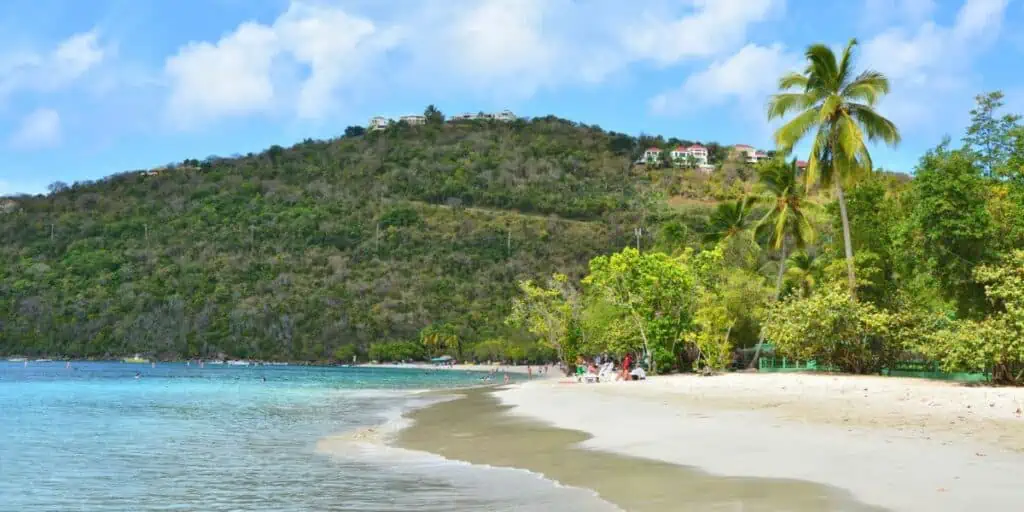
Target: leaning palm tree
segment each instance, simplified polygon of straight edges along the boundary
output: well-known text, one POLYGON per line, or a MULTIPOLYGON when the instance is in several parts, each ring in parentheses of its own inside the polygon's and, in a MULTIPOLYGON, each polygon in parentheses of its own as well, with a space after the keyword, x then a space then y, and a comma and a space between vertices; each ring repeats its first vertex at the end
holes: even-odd
MULTIPOLYGON (((802 250, 815 236, 813 227, 805 212, 811 204, 804 201, 805 194, 797 179, 797 160, 793 159, 789 164, 779 159, 764 163, 759 170, 762 194, 758 200, 769 208, 755 226, 755 232, 766 237, 769 248, 779 251, 779 258, 774 299, 778 300, 781 294, 786 266, 787 250, 790 245, 802 250)), ((757 363, 764 340, 763 333, 758 340, 750 368, 757 363)))
POLYGON ((834 185, 840 208, 850 291, 854 299, 856 282, 850 228, 843 190, 843 186, 872 171, 872 163, 866 142, 882 142, 894 147, 901 139, 895 125, 874 109, 880 99, 889 92, 889 80, 881 73, 867 69, 856 76, 853 69, 854 51, 858 41, 851 39, 838 60, 830 47, 820 44, 810 45, 805 53, 807 65, 803 73, 789 73, 779 80, 780 92, 771 97, 768 107, 768 119, 782 118, 791 113, 797 114, 775 132, 775 141, 781 153, 788 154, 799 141, 810 133, 812 142, 806 174, 807 187, 819 183, 824 187, 834 185))

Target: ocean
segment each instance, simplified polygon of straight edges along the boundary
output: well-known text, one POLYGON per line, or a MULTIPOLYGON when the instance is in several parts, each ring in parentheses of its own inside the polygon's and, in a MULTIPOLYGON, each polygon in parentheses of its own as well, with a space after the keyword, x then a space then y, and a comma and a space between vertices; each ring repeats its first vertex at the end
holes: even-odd
POLYGON ((363 444, 340 455, 317 450, 324 439, 372 428, 378 432, 401 428, 402 414, 439 399, 423 391, 462 388, 479 384, 481 374, 472 372, 282 366, 243 367, 175 364, 143 364, 75 362, 67 369, 64 362, 0 362, 0 511, 377 511, 540 511, 610 510, 589 491, 562 486, 526 471, 465 464, 434 455, 375 444, 363 444))

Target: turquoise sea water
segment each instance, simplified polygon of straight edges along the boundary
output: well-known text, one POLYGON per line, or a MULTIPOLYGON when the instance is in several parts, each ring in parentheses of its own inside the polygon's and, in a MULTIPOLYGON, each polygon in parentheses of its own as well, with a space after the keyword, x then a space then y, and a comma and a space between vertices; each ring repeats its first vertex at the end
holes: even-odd
POLYGON ((562 489, 535 476, 516 471, 473 467, 432 457, 390 452, 338 458, 316 452, 318 439, 383 423, 423 398, 415 390, 465 387, 479 383, 479 374, 464 372, 352 368, 188 366, 181 364, 138 365, 119 363, 73 363, 69 370, 64 363, 0 363, 0 511, 145 511, 512 510, 578 510, 582 502, 577 490, 562 489))

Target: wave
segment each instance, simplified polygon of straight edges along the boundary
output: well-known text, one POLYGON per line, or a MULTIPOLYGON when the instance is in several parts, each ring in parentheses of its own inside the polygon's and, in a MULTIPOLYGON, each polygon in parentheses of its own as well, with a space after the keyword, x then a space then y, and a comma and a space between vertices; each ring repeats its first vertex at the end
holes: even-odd
POLYGON ((592 490, 563 484, 540 473, 526 469, 465 462, 429 452, 398 447, 393 444, 401 431, 413 425, 415 420, 407 416, 412 412, 443 402, 463 398, 462 394, 453 393, 424 395, 414 394, 401 404, 380 412, 382 422, 373 426, 353 430, 324 438, 317 443, 317 451, 338 460, 380 467, 395 475, 418 478, 428 477, 441 479, 456 487, 467 487, 485 495, 480 497, 491 503, 507 504, 510 510, 524 511, 529 510, 598 511, 623 511, 618 507, 601 499, 598 493, 592 490))

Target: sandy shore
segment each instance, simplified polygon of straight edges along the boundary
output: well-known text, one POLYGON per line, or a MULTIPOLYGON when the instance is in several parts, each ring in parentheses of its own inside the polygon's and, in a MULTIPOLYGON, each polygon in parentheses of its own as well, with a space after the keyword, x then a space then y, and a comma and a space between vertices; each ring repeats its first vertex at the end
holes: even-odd
POLYGON ((714 377, 680 376, 653 378, 645 382, 578 384, 549 380, 517 385, 495 394, 515 415, 590 434, 580 447, 698 468, 721 476, 793 479, 845 489, 862 502, 896 511, 949 511, 1009 509, 1024 503, 1024 418, 1024 389, 976 388, 916 379, 778 374, 733 374, 714 377))

